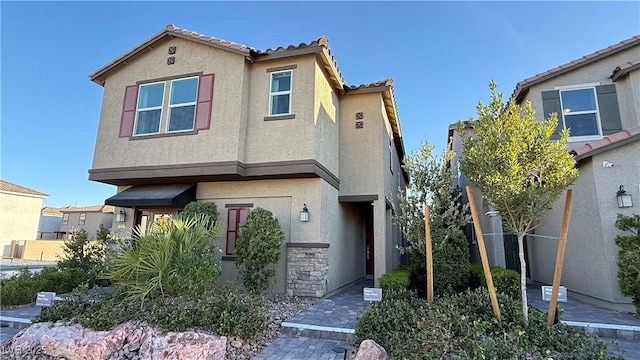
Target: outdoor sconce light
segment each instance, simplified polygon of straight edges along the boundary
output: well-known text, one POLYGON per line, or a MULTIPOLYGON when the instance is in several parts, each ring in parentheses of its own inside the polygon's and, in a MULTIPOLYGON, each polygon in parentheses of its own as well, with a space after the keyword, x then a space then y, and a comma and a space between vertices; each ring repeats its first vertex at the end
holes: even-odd
POLYGON ((124 222, 125 222, 126 216, 126 214, 124 210, 122 209, 120 209, 118 213, 116 215, 116 221, 121 223, 124 222))
POLYGON ((300 213, 300 221, 303 222, 308 222, 309 220, 309 213, 306 204, 304 204, 303 209, 300 213))
POLYGON ((631 194, 627 194, 625 190, 624 189, 623 185, 620 185, 616 195, 619 208, 633 207, 632 201, 632 197, 631 194))

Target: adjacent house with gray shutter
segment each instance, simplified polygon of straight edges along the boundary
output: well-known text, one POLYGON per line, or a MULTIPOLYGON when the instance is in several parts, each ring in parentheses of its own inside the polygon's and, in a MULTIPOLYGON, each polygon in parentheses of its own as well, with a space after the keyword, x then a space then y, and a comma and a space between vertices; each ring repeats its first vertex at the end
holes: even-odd
MULTIPOLYGON (((580 175, 571 187, 574 191, 573 204, 561 283, 570 291, 569 297, 576 297, 618 310, 635 311, 631 300, 620 293, 617 277, 617 248, 614 237, 619 233, 614 226, 618 212, 627 215, 640 213, 640 70, 640 39, 639 35, 519 82, 512 96, 519 105, 529 100, 536 111, 536 117, 541 120, 548 118, 551 113, 556 112, 559 122, 555 137, 563 127, 570 128, 569 151, 575 156, 580 175), (633 207, 619 207, 616 196, 621 187, 632 196, 633 207)), ((552 283, 565 200, 563 196, 558 200, 545 223, 534 231, 536 236, 528 237, 525 242, 525 255, 527 259, 527 275, 531 280, 546 284, 552 283)), ((480 217, 490 264, 520 271, 518 248, 514 236, 504 230, 500 216, 482 200, 480 192, 473 193, 479 210, 484 215, 480 217)), ((463 156, 461 140, 456 124, 449 126, 449 137, 452 141, 452 147, 457 153, 452 162, 455 168, 459 156, 463 156)), ((468 228, 472 260, 480 261, 472 229, 468 228)), ((461 188, 470 183, 464 175, 459 173, 456 182, 461 188)), ((464 136, 472 135, 473 128, 467 125, 464 136)))
MULTIPOLYGON (((614 226, 618 212, 627 215, 640 213, 640 70, 640 34, 573 61, 528 78, 518 83, 513 95, 517 103, 531 102, 539 119, 546 118, 554 111, 558 116, 558 131, 564 127, 570 129, 569 149, 575 156, 580 173, 576 183, 570 187, 574 189, 573 208, 568 236, 562 282, 573 294, 609 307, 633 311, 631 300, 620 293, 617 278, 617 248, 614 237, 619 233, 614 226), (619 207, 616 196, 621 186, 632 197, 633 207, 619 207)), ((527 243, 530 275, 531 279, 545 283, 552 283, 557 241, 533 236, 527 243)), ((535 230, 538 235, 559 236, 565 199, 559 199, 545 224, 535 230)))
POLYGON ((268 209, 276 216, 285 234, 274 292, 306 296, 320 296, 365 276, 379 277, 399 265, 400 256, 396 248, 403 240, 401 232, 392 222, 392 208, 398 208, 398 190, 408 184, 408 174, 401 168, 404 150, 392 79, 360 85, 347 85, 328 46, 328 39, 324 36, 312 42, 260 50, 176 27, 171 24, 90 75, 90 79, 104 89, 93 162, 88 174, 91 180, 118 186, 117 193, 104 202, 116 207, 113 228, 123 233, 138 225, 145 226, 181 209, 191 201, 215 202, 220 212, 219 222, 228 228, 218 244, 223 253, 222 280, 235 280, 234 251, 237 231, 248 212, 257 207, 268 209))

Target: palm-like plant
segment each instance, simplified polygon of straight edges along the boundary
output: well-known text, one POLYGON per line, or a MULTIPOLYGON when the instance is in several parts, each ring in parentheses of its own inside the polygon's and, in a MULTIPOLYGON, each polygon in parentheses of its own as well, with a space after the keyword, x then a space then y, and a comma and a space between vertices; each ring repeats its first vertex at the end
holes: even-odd
POLYGON ((212 227, 207 215, 193 215, 185 217, 174 215, 164 222, 156 222, 147 230, 137 226, 133 232, 133 240, 118 243, 117 254, 112 261, 108 275, 114 283, 124 286, 130 299, 143 301, 149 297, 163 295, 175 296, 180 295, 197 296, 202 294, 215 282, 220 273, 219 252, 215 245, 215 239, 224 233, 224 227, 217 225, 212 227))

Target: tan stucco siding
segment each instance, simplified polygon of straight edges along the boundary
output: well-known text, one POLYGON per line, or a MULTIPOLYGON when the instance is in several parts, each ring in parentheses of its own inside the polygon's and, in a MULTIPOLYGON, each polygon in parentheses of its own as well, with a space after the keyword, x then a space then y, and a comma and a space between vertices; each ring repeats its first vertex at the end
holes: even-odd
POLYGON ((388 152, 388 144, 383 141, 384 118, 381 112, 382 100, 380 93, 368 93, 370 94, 352 95, 342 97, 340 107, 340 171, 340 195, 380 194, 383 198, 384 184, 384 171, 390 171, 383 164, 384 152, 388 152), (363 128, 357 129, 355 125, 357 112, 363 112, 363 128))
POLYGON ((22 259, 29 260, 57 260, 65 256, 63 248, 65 241, 63 240, 25 240, 22 250, 22 259))
POLYGON ((314 119, 315 57, 311 55, 304 57, 297 57, 277 61, 259 62, 252 65, 251 73, 247 133, 246 142, 246 163, 270 162, 309 159, 314 159, 314 119), (270 88, 270 73, 267 69, 275 68, 296 65, 292 72, 291 112, 296 116, 292 119, 264 121, 269 114, 270 88))
POLYGON ((60 226, 60 231, 68 232, 80 228, 84 229, 87 233, 89 239, 95 239, 100 224, 110 229, 112 225, 114 216, 113 213, 91 212, 85 212, 85 221, 83 225, 80 224, 80 215, 83 213, 77 212, 69 213, 68 224, 60 226))
MULTIPOLYGON (((233 204, 253 204, 253 208, 261 207, 270 211, 276 216, 285 235, 285 243, 282 244, 280 261, 277 267, 277 281, 273 288, 273 292, 284 293, 286 284, 286 243, 290 242, 301 243, 317 243, 322 241, 319 237, 322 219, 321 206, 321 179, 300 179, 296 180, 272 180, 237 182, 198 183, 197 196, 198 201, 212 201, 216 203, 220 214, 218 221, 226 227, 228 213, 226 205, 233 204), (299 221, 299 214, 305 202, 310 212, 309 222, 304 223, 299 221)), ((222 261, 223 270, 222 281, 237 279, 237 271, 233 260, 222 261)), ((218 245, 224 254, 226 247, 226 235, 218 240, 218 245)))
MULTIPOLYGON (((617 93, 621 120, 624 129, 640 125, 640 119, 637 115, 640 108, 637 101, 622 101, 621 94, 627 93, 630 86, 626 85, 625 82, 636 82, 633 86, 637 91, 638 87, 638 75, 632 73, 628 79, 614 82, 608 78, 614 68, 624 64, 629 61, 640 59, 640 46, 618 53, 553 78, 545 82, 531 86, 524 100, 529 100, 536 111, 536 119, 546 119, 550 115, 543 113, 542 99, 541 95, 542 91, 554 90, 554 87, 561 86, 569 86, 595 83, 599 83, 600 85, 615 84, 617 93)), ((635 93, 637 97, 638 92, 635 93)))
MULTIPOLYGON (((192 163, 236 160, 239 138, 239 126, 243 93, 244 57, 197 43, 176 38, 165 42, 135 58, 125 66, 112 72, 106 80, 92 168, 97 169, 102 168, 192 163), (197 135, 183 135, 154 138, 137 137, 137 141, 119 137, 119 133, 125 88, 140 81, 185 75, 199 72, 215 74, 212 109, 211 129, 199 131, 197 135), (167 65, 167 50, 169 46, 176 46, 175 64, 167 65)), ((162 118, 166 120, 167 112, 163 110, 162 118)))
MULTIPOLYGON (((580 164, 580 176, 573 187, 574 191, 572 216, 569 229, 562 282, 569 290, 616 304, 629 304, 631 300, 620 293, 617 280, 617 254, 619 249, 615 244, 615 236, 621 233, 615 227, 617 213, 629 215, 638 213, 637 204, 630 208, 618 208, 615 195, 619 185, 623 185, 636 198, 640 184, 640 166, 637 155, 640 151, 640 143, 636 142, 594 156, 580 164), (606 160, 615 166, 604 168, 601 163, 606 160)), ((552 281, 556 253, 555 240, 550 247, 549 240, 535 240, 530 243, 530 259, 536 262, 535 270, 532 267, 532 279, 548 283, 552 281)), ((545 225, 538 229, 537 233, 553 236, 558 236, 560 232, 564 202, 564 195, 556 203, 545 225)))
POLYGON ((335 175, 339 177, 339 127, 338 123, 339 105, 339 100, 337 95, 333 89, 321 67, 316 62, 315 67, 315 86, 314 109, 315 138, 314 145, 314 158, 335 175))
POLYGON ((10 246, 12 240, 35 240, 37 235, 39 221, 42 207, 43 197, 37 197, 19 194, 7 193, 0 193, 0 244, 2 247, 3 256, 10 256, 10 246))

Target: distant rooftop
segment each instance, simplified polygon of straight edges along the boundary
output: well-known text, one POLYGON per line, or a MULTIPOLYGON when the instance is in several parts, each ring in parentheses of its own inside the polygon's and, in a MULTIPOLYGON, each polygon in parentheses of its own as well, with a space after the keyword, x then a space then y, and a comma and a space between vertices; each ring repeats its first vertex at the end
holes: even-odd
POLYGON ((8 192, 17 193, 35 196, 42 197, 48 197, 49 195, 29 188, 25 187, 9 182, 5 180, 0 180, 0 191, 8 192))

